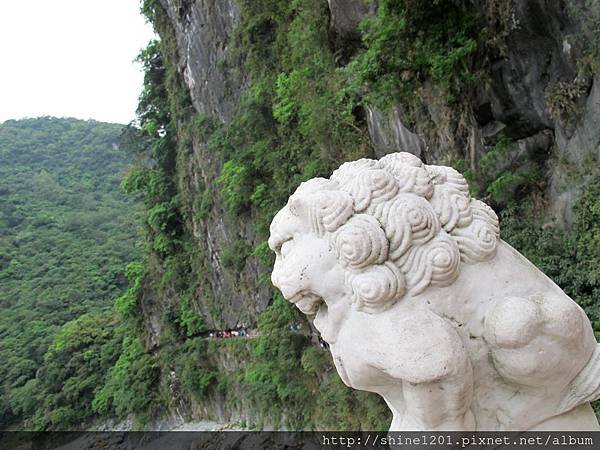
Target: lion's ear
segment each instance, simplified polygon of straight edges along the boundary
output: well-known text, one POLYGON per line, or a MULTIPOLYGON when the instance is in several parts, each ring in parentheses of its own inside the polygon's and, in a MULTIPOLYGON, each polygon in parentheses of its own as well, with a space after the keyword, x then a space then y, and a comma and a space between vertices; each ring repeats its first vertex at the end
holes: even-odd
POLYGON ((306 218, 312 230, 321 236, 326 232, 332 232, 336 230, 348 220, 353 215, 353 201, 349 194, 339 191, 332 191, 327 190, 311 193, 295 194, 288 200, 288 207, 292 215, 302 218, 306 218))
POLYGON ((320 230, 323 226, 324 231, 333 232, 345 223, 353 214, 353 208, 354 204, 352 199, 349 194, 341 191, 322 191, 314 196, 312 203, 315 219, 319 222, 318 226, 320 230))

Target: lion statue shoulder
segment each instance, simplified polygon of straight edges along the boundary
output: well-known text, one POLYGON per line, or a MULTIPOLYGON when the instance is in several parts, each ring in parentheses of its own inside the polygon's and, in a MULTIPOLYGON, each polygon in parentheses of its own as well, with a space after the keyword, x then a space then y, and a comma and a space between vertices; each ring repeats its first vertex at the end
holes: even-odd
POLYGON ((392 430, 599 430, 590 402, 600 397, 600 349, 590 324, 582 309, 528 260, 499 238, 499 219, 488 205, 470 197, 466 179, 453 168, 426 164, 410 153, 394 153, 377 160, 363 159, 341 165, 329 178, 315 178, 301 184, 272 221, 269 247, 277 254, 271 280, 286 298, 312 319, 324 340, 328 342, 338 374, 349 387, 381 394, 393 413, 392 430))

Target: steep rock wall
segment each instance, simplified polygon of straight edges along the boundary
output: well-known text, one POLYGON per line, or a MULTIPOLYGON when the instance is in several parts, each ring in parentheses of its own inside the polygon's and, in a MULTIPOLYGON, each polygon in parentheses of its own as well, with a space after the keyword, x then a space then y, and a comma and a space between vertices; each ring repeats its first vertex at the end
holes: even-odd
POLYGON ((226 59, 226 55, 231 36, 239 20, 239 10, 234 0, 213 1, 209 0, 160 0, 173 26, 176 38, 179 58, 177 65, 189 89, 193 104, 197 111, 218 117, 222 122, 227 123, 231 120, 236 110, 243 82, 240 78, 235 76, 235 67, 226 59))
MULTIPOLYGON (((257 261, 253 259, 239 265, 233 270, 223 261, 225 253, 234 253, 240 251, 232 244, 245 241, 251 249, 261 241, 256 236, 252 222, 237 222, 225 212, 219 196, 219 184, 217 180, 223 165, 222 158, 208 150, 206 140, 191 132, 186 152, 181 152, 177 170, 179 190, 186 193, 183 208, 187 210, 186 225, 195 240, 195 244, 201 249, 205 265, 202 272, 206 279, 195 296, 203 300, 195 303, 209 329, 223 329, 255 325, 259 312, 264 310, 269 300, 267 288, 259 286, 258 279, 260 273, 257 261)), ((213 118, 219 123, 226 125, 232 120, 238 107, 241 93, 246 83, 244 73, 228 51, 236 27, 239 23, 239 9, 234 0, 221 1, 203 0, 159 0, 173 28, 168 32, 174 34, 176 46, 172 54, 173 63, 187 86, 195 112, 203 116, 213 118)), ((156 345, 159 340, 158 325, 154 324, 156 314, 150 314, 150 341, 156 345)))

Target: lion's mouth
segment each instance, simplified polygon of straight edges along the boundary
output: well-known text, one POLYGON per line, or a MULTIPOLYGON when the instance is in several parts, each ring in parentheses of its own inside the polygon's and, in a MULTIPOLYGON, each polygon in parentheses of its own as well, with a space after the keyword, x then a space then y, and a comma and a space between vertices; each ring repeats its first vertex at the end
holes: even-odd
POLYGON ((321 297, 313 293, 307 292, 300 292, 295 295, 289 301, 294 304, 303 313, 307 315, 315 315, 323 301, 321 297))
POLYGON ((321 334, 324 340, 331 345, 335 343, 337 332, 341 323, 340 321, 343 317, 339 316, 340 312, 339 307, 336 313, 334 308, 333 317, 331 316, 328 305, 320 296, 312 292, 302 291, 295 294, 289 301, 295 305, 303 313, 309 316, 315 327, 321 334), (333 324, 331 321, 333 318, 333 324))

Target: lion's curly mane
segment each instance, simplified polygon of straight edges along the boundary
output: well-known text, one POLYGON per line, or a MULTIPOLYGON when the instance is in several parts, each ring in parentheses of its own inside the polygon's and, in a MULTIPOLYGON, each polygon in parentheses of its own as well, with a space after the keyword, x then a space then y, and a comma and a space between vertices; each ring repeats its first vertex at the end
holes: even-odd
POLYGON ((421 293, 429 286, 447 286, 453 283, 459 275, 461 262, 467 264, 485 261, 494 257, 499 237, 498 217, 485 203, 470 197, 467 181, 454 169, 442 166, 424 165, 418 157, 408 153, 393 153, 378 160, 364 159, 344 164, 334 171, 330 179, 316 178, 300 185, 287 204, 293 214, 306 214, 313 232, 330 239, 339 261, 347 270, 346 281, 351 288, 356 308, 366 312, 378 312, 388 308, 408 293, 414 295, 421 293))

